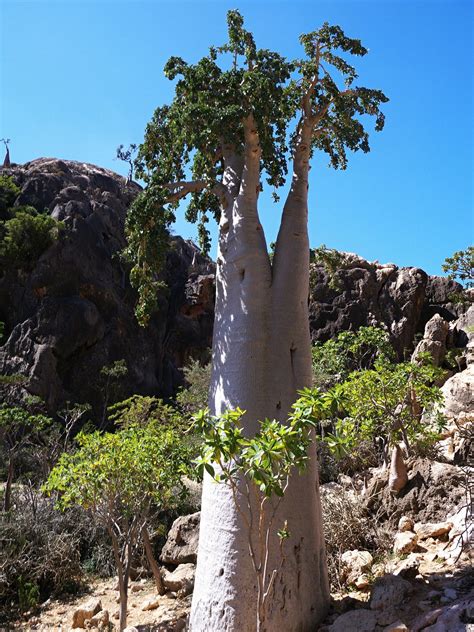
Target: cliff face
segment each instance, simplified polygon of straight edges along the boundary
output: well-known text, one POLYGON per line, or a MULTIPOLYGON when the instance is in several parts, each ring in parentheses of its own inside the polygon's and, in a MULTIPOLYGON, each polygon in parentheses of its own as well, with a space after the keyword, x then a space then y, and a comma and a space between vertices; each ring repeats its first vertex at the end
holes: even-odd
MULTIPOLYGON (((104 385, 101 369, 117 360, 125 360, 129 373, 114 384, 116 399, 135 393, 171 396, 182 382, 179 369, 191 358, 206 358, 212 337, 215 265, 190 242, 174 237, 163 275, 169 289, 159 297, 159 309, 146 329, 139 327, 133 314, 136 295, 129 283, 128 272, 118 255, 124 245, 124 224, 127 208, 140 190, 139 186, 108 170, 84 163, 42 158, 32 162, 3 169, 1 175, 10 175, 21 189, 14 205, 32 205, 41 211, 45 209, 66 226, 59 240, 42 255, 30 271, 0 270, 0 321, 5 322, 5 337, 0 352, 0 371, 5 374, 19 373, 27 377, 27 391, 44 399, 52 412, 66 402, 90 402, 98 412, 102 404, 101 389, 104 385)), ((347 255, 342 269, 337 272, 337 289, 331 289, 327 272, 320 266, 313 266, 310 302, 310 323, 313 340, 325 341, 341 331, 367 325, 383 325, 389 331, 400 358, 414 347, 415 334, 423 332, 426 322, 437 312, 447 320, 456 320, 463 308, 450 302, 450 296, 461 289, 459 285, 442 277, 430 277, 419 268, 399 268, 393 264, 370 263, 355 255, 347 255)))
POLYGON ((0 371, 5 374, 21 374, 27 377, 29 392, 43 398, 52 411, 66 402, 90 402, 97 409, 101 407, 102 368, 118 360, 125 360, 129 372, 113 386, 123 398, 133 393, 151 393, 169 397, 181 382, 179 368, 191 357, 203 357, 211 343, 213 311, 212 262, 201 255, 194 245, 178 237, 173 238, 163 277, 169 287, 159 298, 159 309, 147 328, 139 328, 133 313, 136 296, 129 283, 128 271, 118 256, 124 245, 124 225, 126 210, 141 188, 112 172, 89 164, 51 159, 38 159, 24 165, 2 170, 2 175, 11 175, 21 191, 14 205, 33 205, 39 210, 46 209, 66 226, 57 242, 40 257, 31 271, 3 270, 0 274, 0 320, 5 322, 6 341, 0 351, 0 371))
MULTIPOLYGON (((440 314, 446 321, 452 321, 458 318, 465 308, 458 303, 452 303, 451 296, 463 290, 459 284, 444 277, 429 276, 421 269, 408 267, 400 268, 393 264, 380 264, 376 262, 369 262, 353 254, 347 253, 344 258, 343 267, 335 274, 335 289, 331 288, 329 275, 324 267, 313 265, 310 301, 310 324, 313 341, 325 341, 342 331, 371 325, 384 326, 389 333, 400 360, 413 350, 415 335, 423 333, 426 324, 434 314, 440 314)), ((452 344, 456 345, 457 341, 453 339, 452 344)))

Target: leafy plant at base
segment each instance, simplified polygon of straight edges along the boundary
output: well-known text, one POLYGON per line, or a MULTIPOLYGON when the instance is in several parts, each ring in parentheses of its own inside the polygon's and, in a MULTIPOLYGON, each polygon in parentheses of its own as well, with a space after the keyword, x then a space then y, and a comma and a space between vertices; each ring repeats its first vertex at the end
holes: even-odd
POLYGON ((57 494, 57 506, 62 509, 74 506, 83 507, 104 525, 111 539, 118 574, 120 598, 120 630, 126 627, 128 584, 134 548, 141 537, 160 595, 164 592, 160 572, 152 553, 149 535, 150 520, 161 510, 175 506, 183 500, 187 493, 181 477, 188 472, 186 450, 176 432, 152 422, 145 426, 132 423, 114 434, 97 432, 89 434, 80 433, 77 438, 78 448, 74 454, 64 453, 43 487, 43 491, 48 494, 57 494))
POLYGON ((228 411, 219 417, 211 416, 207 410, 201 411, 194 418, 195 426, 203 437, 202 454, 196 461, 200 474, 206 471, 218 483, 224 483, 230 487, 234 503, 247 528, 249 553, 257 582, 257 631, 263 630, 267 614, 267 605, 273 585, 285 561, 284 542, 290 536, 291 522, 290 516, 277 528, 274 523, 281 501, 285 494, 291 474, 304 471, 308 460, 308 448, 314 437, 313 431, 322 412, 328 404, 324 395, 305 391, 304 396, 294 404, 287 425, 267 419, 260 423, 260 430, 253 437, 246 437, 243 432, 241 420, 245 412, 239 409, 228 411), (270 541, 275 534, 271 531, 275 530, 279 540, 280 558, 279 567, 269 569, 270 541))

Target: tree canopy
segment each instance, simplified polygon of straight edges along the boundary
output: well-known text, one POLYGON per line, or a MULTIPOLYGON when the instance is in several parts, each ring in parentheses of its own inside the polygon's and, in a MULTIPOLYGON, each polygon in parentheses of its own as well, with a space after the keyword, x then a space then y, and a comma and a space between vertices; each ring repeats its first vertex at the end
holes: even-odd
POLYGON ((156 273, 163 261, 169 230, 182 197, 190 195, 185 218, 197 224, 201 247, 207 252, 211 243, 206 225, 210 216, 219 221, 221 209, 228 201, 222 182, 225 155, 228 150, 242 154, 245 142, 245 124, 251 124, 259 131, 261 188, 264 180, 275 192, 286 182, 288 160, 296 146, 303 125, 311 124, 311 151, 320 150, 326 153, 333 168, 346 169, 348 151, 370 151, 368 134, 360 119, 365 113, 375 117, 375 130, 383 129, 384 117, 379 106, 388 100, 382 91, 356 86, 357 72, 346 58, 351 55, 363 56, 368 52, 360 40, 347 37, 339 26, 324 25, 319 29, 300 36, 304 54, 300 59, 288 60, 272 50, 257 48, 253 35, 245 29, 242 15, 236 9, 227 13, 228 41, 221 46, 211 47, 207 56, 192 65, 177 56, 169 58, 164 70, 169 80, 176 80, 175 95, 171 103, 157 108, 148 126, 136 162, 136 173, 147 185, 132 207, 127 220, 128 245, 124 254, 133 264, 131 279, 139 294, 138 318, 143 324, 156 304, 156 292, 159 286, 156 273))

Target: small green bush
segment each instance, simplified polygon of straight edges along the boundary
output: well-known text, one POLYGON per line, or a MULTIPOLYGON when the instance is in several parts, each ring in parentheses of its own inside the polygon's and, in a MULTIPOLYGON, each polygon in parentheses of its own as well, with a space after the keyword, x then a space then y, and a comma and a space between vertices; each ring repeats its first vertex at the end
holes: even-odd
POLYGON ((6 176, 0 175, 0 221, 3 220, 8 219, 9 215, 9 210, 13 205, 17 196, 19 195, 20 189, 14 182, 10 176, 6 176))
POLYGON ((15 212, 15 216, 3 223, 0 245, 0 263, 5 266, 29 270, 42 254, 56 241, 63 224, 49 216, 40 214, 32 207, 23 207, 15 212))

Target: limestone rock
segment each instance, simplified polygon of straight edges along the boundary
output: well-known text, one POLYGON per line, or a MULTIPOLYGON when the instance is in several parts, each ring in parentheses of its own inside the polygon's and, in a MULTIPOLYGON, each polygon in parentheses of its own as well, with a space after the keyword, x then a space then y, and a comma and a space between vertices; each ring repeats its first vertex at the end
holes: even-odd
POLYGON ((190 563, 180 564, 172 573, 168 572, 164 572, 163 580, 165 587, 169 590, 175 592, 180 591, 189 587, 192 589, 194 583, 195 569, 195 565, 190 563))
POLYGON ((420 540, 424 540, 430 538, 438 538, 445 535, 449 534, 453 526, 453 522, 441 522, 437 523, 415 523, 414 530, 420 540))
POLYGON ((117 255, 125 245, 124 226, 127 210, 141 189, 136 183, 129 183, 112 171, 81 162, 41 158, 31 162, 4 170, 3 175, 11 176, 21 190, 14 204, 28 204, 63 221, 65 228, 57 241, 34 264, 33 268, 20 276, 8 272, 0 276, 0 292, 6 340, 0 350, 0 371, 4 374, 19 373, 27 377, 26 392, 42 397, 51 412, 57 412, 67 401, 90 402, 97 417, 104 404, 98 386, 102 367, 123 358, 128 366, 128 375, 116 385, 117 399, 124 399, 134 393, 171 396, 182 383, 181 368, 189 357, 205 359, 211 344, 214 315, 212 282, 215 266, 193 243, 174 236, 163 271, 163 279, 169 291, 158 295, 159 308, 145 329, 139 326, 134 315, 135 295, 130 285, 128 269, 117 255))
POLYGON ((89 628, 97 628, 100 630, 108 630, 109 624, 110 619, 108 610, 101 610, 89 620, 89 628))
POLYGON ((383 629, 383 632, 409 632, 409 628, 406 625, 406 624, 401 621, 396 621, 383 629))
POLYGON ((347 612, 339 616, 329 628, 328 632, 348 632, 349 630, 352 632, 374 632, 377 625, 377 621, 375 613, 367 609, 360 609, 347 612))
POLYGON ((412 519, 406 516, 402 516, 399 521, 398 526, 398 531, 402 532, 407 531, 413 531, 414 523, 412 519))
POLYGON ((143 611, 147 611, 157 609, 161 604, 161 602, 162 598, 156 596, 152 596, 154 597, 149 598, 143 603, 142 608, 143 611))
POLYGON ((412 362, 416 362, 422 353, 430 353, 434 363, 437 367, 441 365, 446 354, 446 342, 449 330, 449 324, 441 315, 435 314, 428 322, 425 327, 423 338, 418 344, 413 353, 412 358, 412 362))
POLYGON ((187 563, 196 563, 197 557, 197 551, 199 538, 200 512, 180 517, 174 521, 172 526, 168 534, 167 540, 162 550, 160 558, 163 563, 175 564, 177 565, 187 563))
POLYGON ((442 412, 449 418, 470 417, 474 417, 474 365, 470 364, 464 371, 457 373, 447 380, 441 389, 444 397, 444 404, 442 412))
POLYGON ((360 576, 362 572, 369 569, 373 562, 373 557, 368 551, 350 550, 343 553, 341 557, 341 562, 345 568, 346 580, 347 583, 352 583, 360 576))
POLYGON ((370 608, 373 610, 381 610, 390 607, 394 607, 401 603, 412 590, 412 585, 407 581, 395 575, 387 575, 376 580, 372 588, 370 600, 370 608))
POLYGON ((411 552, 416 548, 418 540, 418 536, 410 531, 403 531, 395 534, 393 550, 395 554, 402 555, 407 554, 411 552))
POLYGON ((72 628, 85 628, 85 621, 93 618, 96 614, 102 610, 102 605, 100 599, 91 599, 80 606, 74 611, 72 619, 72 628))

